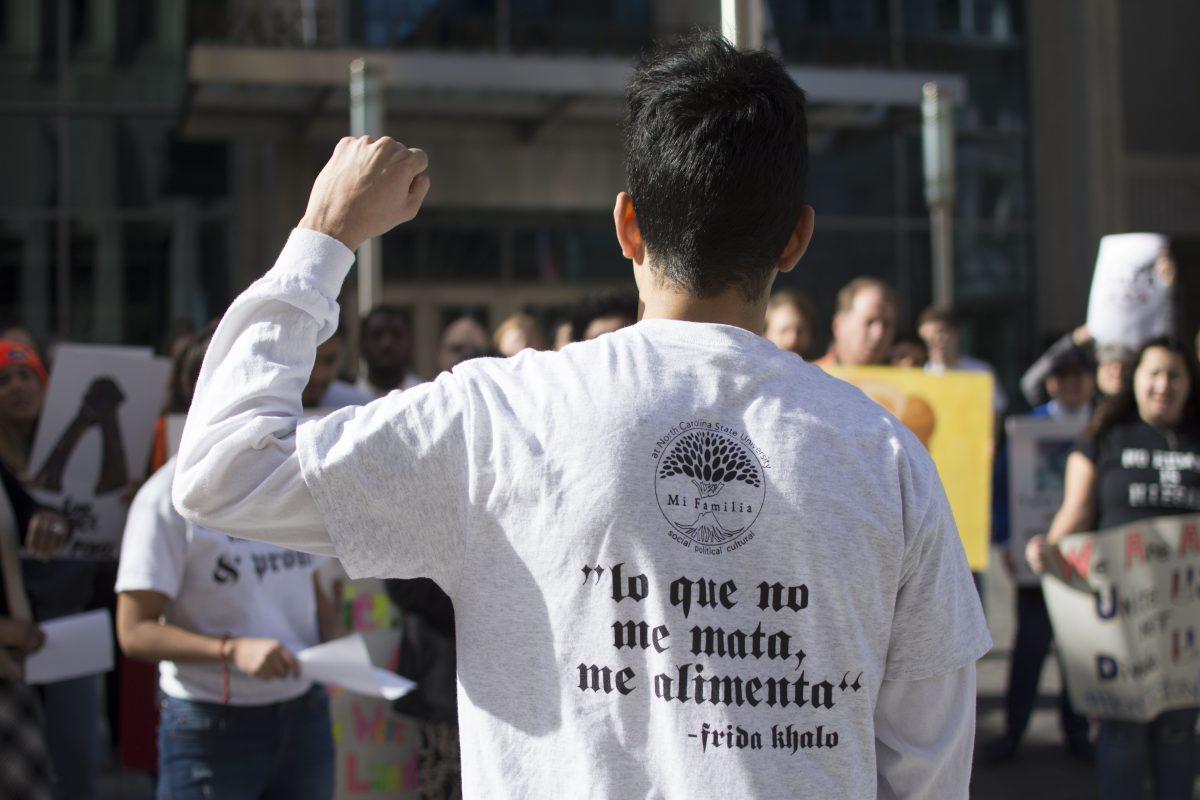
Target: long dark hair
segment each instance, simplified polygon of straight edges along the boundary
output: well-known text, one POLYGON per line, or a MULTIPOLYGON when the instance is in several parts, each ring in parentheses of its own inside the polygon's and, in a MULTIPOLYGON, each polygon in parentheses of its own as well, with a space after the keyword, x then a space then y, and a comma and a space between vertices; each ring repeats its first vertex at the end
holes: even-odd
MULTIPOLYGON (((1188 396, 1185 401, 1181 422, 1188 423, 1200 422, 1200 374, 1195 355, 1187 345, 1174 337, 1160 336, 1149 341, 1140 348, 1132 362, 1132 371, 1136 371, 1147 351, 1153 348, 1161 348, 1179 357, 1189 378, 1188 396)), ((1116 425, 1132 421, 1138 417, 1138 413, 1131 372, 1120 392, 1102 401, 1096 410, 1083 435, 1084 441, 1095 442, 1116 425)))

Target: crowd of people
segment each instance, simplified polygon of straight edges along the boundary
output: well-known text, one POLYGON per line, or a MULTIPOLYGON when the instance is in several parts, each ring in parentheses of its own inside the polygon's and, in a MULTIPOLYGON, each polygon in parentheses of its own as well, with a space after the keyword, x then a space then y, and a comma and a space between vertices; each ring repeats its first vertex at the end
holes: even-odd
MULTIPOLYGON (((116 635, 126 657, 161 664, 157 772, 164 797, 187 796, 188 787, 208 786, 224 797, 256 787, 254 796, 328 797, 332 791, 333 753, 327 697, 301 675, 294 652, 345 632, 337 606, 315 577, 322 558, 288 559, 300 566, 255 582, 242 580, 236 563, 288 552, 197 528, 181 518, 169 499, 174 463, 166 459, 160 420, 152 475, 133 498, 114 590, 116 635), (242 753, 236 769, 221 768, 223 755, 242 753)), ((86 678, 33 691, 20 682, 20 661, 41 644, 37 623, 106 602, 98 582, 115 578, 103 565, 53 559, 70 537, 70 520, 32 500, 26 489, 29 455, 48 378, 41 342, 17 326, 6 330, 0 343, 0 472, 14 517, 9 527, 27 533, 19 543, 5 541, 0 623, 3 705, 10 710, 8 742, 24 754, 5 780, 48 795, 55 775, 59 797, 87 797, 101 758, 96 730, 102 706, 100 681, 86 678)), ((1118 346, 1096 347, 1084 325, 1055 341, 1021 378, 1021 393, 1037 418, 1092 420, 1067 472, 1068 497, 1048 539, 1180 509, 1129 508, 1113 490, 1096 492, 1120 468, 1111 455, 1124 439, 1156 439, 1149 446, 1200 449, 1200 397, 1194 392, 1195 362, 1186 348, 1169 339, 1155 339, 1137 353, 1118 346)), ((906 367, 941 375, 947 370, 992 371, 986 363, 961 352, 961 323, 951 307, 929 307, 916 318, 912 336, 899 336, 898 294, 881 280, 858 277, 837 294, 830 345, 820 354, 817 306, 792 287, 776 290, 767 308, 762 335, 779 348, 823 365, 906 367)), ((425 382, 413 369, 413 334, 405 309, 382 304, 363 317, 359 331, 359 376, 346 381, 345 336, 337 333, 319 347, 302 397, 305 406, 321 413, 411 389, 425 382)), ((446 325, 437 346, 437 364, 447 371, 474 357, 512 357, 524 350, 558 349, 635 324, 640 313, 635 293, 615 292, 587 297, 552 331, 544 331, 532 314, 521 312, 501 321, 491 334, 475 317, 460 317, 446 325)), ((453 607, 449 597, 429 579, 388 580, 389 596, 406 613, 402 669, 422 687, 396 704, 402 714, 453 722, 455 715, 453 607)), ((1124 798, 1152 762, 1167 786, 1189 776, 1195 709, 1167 713, 1149 726, 1107 720, 1098 725, 1103 782, 1124 798)), ((1041 671, 1054 638, 1038 579, 1017 578, 1015 635, 1003 737, 984 745, 983 757, 996 761, 1015 757, 1034 708, 1041 671)), ((186 412, 215 323, 174 338, 172 375, 163 414, 186 412)), ((1088 762, 1096 758, 1089 720, 1074 711, 1064 688, 1060 702, 1062 732, 1071 754, 1088 762)), ((997 450, 997 496, 1004 500, 1005 454, 997 450)), ((994 410, 1002 416, 1009 404, 997 381, 994 410)), ((1004 511, 997 509, 995 537, 1004 543, 1004 511)))
MULTIPOLYGON (((0 332, 0 580, 0 797, 93 797, 105 694, 113 718, 116 682, 89 677, 32 690, 22 679, 22 661, 42 645, 41 622, 98 605, 114 609, 116 638, 127 658, 158 663, 157 777, 159 798, 328 798, 333 794, 334 748, 327 692, 306 678, 295 653, 345 632, 338 593, 319 580, 323 559, 337 554, 351 575, 385 575, 390 597, 419 624, 403 632, 433 657, 408 666, 422 689, 398 702, 404 714, 464 722, 464 781, 486 796, 547 796, 551 790, 645 795, 653 785, 771 795, 798 782, 794 758, 768 770, 718 767, 705 755, 722 737, 691 716, 708 685, 757 706, 759 677, 711 679, 658 676, 578 664, 579 694, 562 696, 560 660, 586 654, 636 649, 606 612, 595 616, 589 578, 611 565, 614 601, 632 600, 662 614, 718 609, 746 631, 763 628, 761 613, 792 614, 820 606, 802 621, 810 654, 792 651, 786 631, 769 636, 770 656, 832 679, 770 678, 770 702, 820 708, 840 760, 807 776, 820 795, 951 796, 965 791, 973 726, 974 662, 990 645, 939 479, 920 443, 860 395, 811 366, 895 366, 939 374, 992 369, 963 351, 961 322, 952 307, 926 308, 902 339, 897 291, 871 276, 852 279, 835 297, 831 343, 822 354, 814 302, 791 288, 770 293, 770 280, 796 266, 812 234, 813 214, 802 198, 807 159, 803 96, 776 62, 704 37, 639 72, 630 91, 630 190, 618 198, 615 216, 622 253, 633 262, 639 291, 591 297, 549 331, 526 313, 503 320, 492 332, 471 316, 449 322, 436 348, 441 375, 430 385, 412 371, 413 334, 403 309, 382 305, 363 316, 358 333, 361 369, 350 370, 333 300, 358 243, 414 216, 428 186, 422 154, 387 142, 344 142, 335 153, 335 175, 371 174, 357 212, 383 208, 377 164, 408 176, 401 197, 411 212, 353 237, 317 213, 296 229, 274 271, 236 301, 221 322, 176 339, 163 413, 191 413, 180 456, 170 457, 161 420, 148 480, 129 489, 130 506, 118 565, 55 558, 72 535, 71 520, 29 496, 29 460, 54 352, 19 327, 0 332), (758 551, 759 556, 719 562, 736 580, 691 582, 672 573, 668 604, 647 588, 679 551, 679 533, 653 539, 605 494, 655 503, 655 495, 617 461, 682 426, 684 450, 654 480, 695 486, 706 505, 730 483, 722 512, 755 516, 731 531, 717 521, 682 534, 758 551), (805 525, 810 538, 754 536, 767 465, 807 479, 773 486, 776 527, 805 525), (746 96, 770 112, 703 127, 704 142, 670 151, 712 103, 746 96), (735 415, 744 431, 697 425, 698 408, 735 415), (638 690, 658 694, 623 718, 614 702, 638 690), (716 270, 705 258, 721 249, 745 269, 716 270), (678 205, 688 186, 714 193, 689 210, 678 205), (768 227, 770 236, 740 225, 727 237, 728 213, 768 227), (620 760, 630 746, 665 755, 631 765, 620 760), (798 547, 819 570, 778 575, 771 570, 796 569, 798 547), (649 267, 649 241, 678 258, 649 267), (394 532, 399 500, 416 535, 394 532), (864 714, 854 698, 868 681, 873 704, 864 714), (822 455, 820 466, 797 456, 798 441, 822 455), (328 417, 299 429, 301 412, 328 417), (741 602, 759 580, 761 603, 741 602), (571 557, 553 549, 573 535, 571 557)), ((1169 338, 1153 338, 1134 352, 1098 345, 1082 327, 1054 344, 1020 381, 1035 415, 1089 420, 1065 475, 1065 500, 1045 540, 1161 515, 1194 512, 1200 473, 1179 469, 1170 488, 1119 458, 1125 446, 1200 456, 1200 392, 1194 350, 1169 338), (1131 484, 1155 487, 1134 500, 1131 484)), ((1171 710, 1148 723, 1101 719, 1097 739, 1063 696, 1063 729, 1073 755, 1096 760, 1102 797, 1136 798, 1150 776, 1160 797, 1190 797, 1197 708, 1171 710)), ((1021 585, 1005 737, 985 748, 989 758, 1015 757, 1053 636, 1039 588, 1021 585)), ((642 624, 641 665, 688 635, 642 624)), ((999 418, 1012 406, 998 384, 992 404, 999 418)), ((1040 570, 1045 541, 1034 540, 1026 557, 1040 570)))

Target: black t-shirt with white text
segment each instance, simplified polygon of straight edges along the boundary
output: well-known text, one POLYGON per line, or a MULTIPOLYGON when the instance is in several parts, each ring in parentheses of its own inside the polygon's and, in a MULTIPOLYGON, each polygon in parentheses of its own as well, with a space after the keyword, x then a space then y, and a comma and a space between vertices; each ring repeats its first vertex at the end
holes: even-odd
POLYGON ((1076 449, 1095 464, 1097 471, 1096 495, 1097 529, 1119 526, 1149 518, 1200 511, 1200 424, 1189 423, 1173 428, 1157 428, 1138 418, 1115 426, 1092 441, 1085 439, 1076 449))

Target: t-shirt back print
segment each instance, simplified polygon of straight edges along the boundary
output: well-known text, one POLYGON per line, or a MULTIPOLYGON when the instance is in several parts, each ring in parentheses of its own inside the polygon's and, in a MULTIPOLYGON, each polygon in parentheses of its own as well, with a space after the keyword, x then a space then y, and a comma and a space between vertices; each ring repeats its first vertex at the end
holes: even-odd
POLYGON ((773 750, 789 753, 838 747, 840 734, 823 714, 863 690, 863 665, 851 665, 839 673, 813 675, 806 665, 807 654, 793 625, 800 614, 812 613, 809 585, 790 576, 766 576, 748 584, 723 574, 719 557, 747 545, 756 537, 755 526, 766 495, 764 471, 770 467, 769 456, 737 428, 700 419, 680 422, 655 443, 653 452, 656 495, 660 509, 670 526, 665 535, 697 555, 694 571, 659 586, 633 564, 584 564, 580 588, 611 604, 613 618, 609 634, 613 651, 651 651, 664 656, 671 665, 646 676, 616 661, 580 662, 576 682, 579 692, 622 697, 648 691, 658 702, 713 709, 713 719, 683 733, 702 752, 725 750, 773 750), (722 709, 777 709, 778 721, 768 727, 724 721, 722 709), (656 593, 670 614, 659 619, 647 618, 645 600, 656 593))

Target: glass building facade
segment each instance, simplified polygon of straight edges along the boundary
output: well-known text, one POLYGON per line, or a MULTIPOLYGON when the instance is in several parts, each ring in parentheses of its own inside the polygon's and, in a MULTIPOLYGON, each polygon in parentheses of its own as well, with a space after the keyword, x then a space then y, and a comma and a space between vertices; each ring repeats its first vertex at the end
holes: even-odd
MULTIPOLYGON (((717 21, 719 4, 661 0, 299 0, 9 1, 0 3, 0 106, 5 116, 0 145, 0 180, 11 189, 0 198, 0 278, 9 286, 0 315, 71 339, 155 344, 176 318, 200 320, 216 312, 260 265, 236 265, 237 158, 231 153, 252 134, 236 123, 186 135, 182 123, 198 90, 187 71, 190 45, 225 44, 254 49, 407 53, 433 52, 628 59, 653 40, 717 21), (60 31, 58 9, 66 7, 68 24, 60 31)), ((767 3, 766 43, 792 67, 953 74, 965 80, 966 100, 957 109, 956 300, 964 315, 968 350, 995 363, 1010 386, 1032 352, 1029 136, 1023 3, 1013 0, 774 0, 767 3)), ((416 221, 384 237, 384 276, 390 295, 440 321, 465 307, 494 325, 501 315, 526 307, 547 319, 594 287, 629 285, 628 269, 613 243, 607 187, 592 205, 431 205, 416 221)), ((911 105, 812 103, 810 196, 819 223, 810 253, 784 280, 810 293, 822 311, 821 332, 827 331, 835 291, 855 274, 877 275, 898 288, 903 299, 902 324, 909 326, 931 297, 929 222, 923 196, 919 108, 911 105)), ((313 160, 327 152, 339 130, 314 124, 298 146, 313 160)), ((298 86, 273 86, 271 98, 304 93, 298 86)), ((616 116, 598 125, 616 142, 616 116)))

